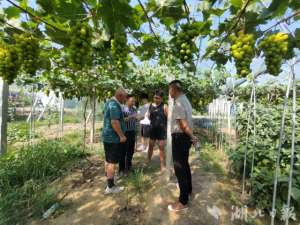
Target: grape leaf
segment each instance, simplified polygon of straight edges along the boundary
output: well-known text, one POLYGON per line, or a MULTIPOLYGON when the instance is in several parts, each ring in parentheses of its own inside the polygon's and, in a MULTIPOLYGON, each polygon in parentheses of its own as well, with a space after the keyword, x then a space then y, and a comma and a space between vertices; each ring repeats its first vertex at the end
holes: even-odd
POLYGON ((68 46, 70 41, 70 36, 69 38, 66 32, 64 32, 56 30, 54 30, 54 29, 50 27, 46 27, 45 33, 56 43, 66 46, 68 46))
POLYGON ((80 1, 61 1, 41 0, 37 0, 37 4, 44 10, 45 14, 54 14, 56 19, 58 19, 61 21, 71 20, 76 21, 85 17, 86 17, 87 13, 83 5, 80 1))
POLYGON ((4 11, 8 19, 15 18, 19 17, 21 12, 19 9, 13 6, 11 6, 9 7, 4 9, 4 11))
POLYGON ((290 5, 289 4, 290 8, 291 8, 295 10, 296 10, 300 9, 300 1, 298 0, 291 0, 290 5))
POLYGON ((259 17, 259 14, 254 12, 248 12, 246 13, 245 14, 245 29, 247 33, 252 33, 256 32, 256 27, 260 24, 265 24, 266 22, 267 21, 259 17))
POLYGON ((236 8, 241 8, 243 4, 243 1, 241 0, 231 0, 231 4, 236 8))
POLYGON ((133 29, 137 29, 140 25, 140 21, 134 16, 136 12, 128 2, 129 1, 121 1, 103 0, 101 5, 97 11, 98 14, 100 14, 103 21, 107 28, 109 29, 110 33, 115 33, 122 32, 125 28, 129 27, 133 29))
POLYGON ((281 16, 283 16, 288 8, 288 4, 284 1, 280 0, 273 0, 269 7, 267 9, 263 14, 265 18, 271 18, 281 16))
POLYGON ((297 201, 299 204, 300 202, 300 189, 296 188, 292 188, 292 195, 293 199, 297 201))
POLYGON ((186 14, 183 8, 183 5, 184 1, 182 0, 168 0, 158 1, 150 0, 147 5, 147 8, 152 11, 155 12, 155 17, 159 18, 161 22, 162 23, 168 27, 175 23, 181 19, 186 17, 186 14))
POLYGON ((297 28, 295 31, 295 46, 300 49, 300 28, 297 28))
POLYGON ((207 10, 203 10, 202 12, 205 20, 207 19, 212 15, 219 16, 219 17, 223 15, 223 13, 227 10, 225 9, 219 9, 219 8, 217 9, 211 8, 207 10))

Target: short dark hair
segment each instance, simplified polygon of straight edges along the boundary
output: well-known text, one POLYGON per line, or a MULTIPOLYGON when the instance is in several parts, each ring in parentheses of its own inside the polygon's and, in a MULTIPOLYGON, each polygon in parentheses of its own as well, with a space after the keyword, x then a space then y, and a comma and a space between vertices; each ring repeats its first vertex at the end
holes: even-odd
POLYGON ((147 93, 142 93, 140 96, 141 99, 148 99, 149 97, 147 93))
POLYGON ((156 90, 154 96, 161 96, 159 97, 163 98, 164 94, 162 90, 156 90))
POLYGON ((175 87, 178 91, 183 91, 183 85, 181 81, 179 80, 174 80, 169 83, 169 88, 171 86, 175 87))
POLYGON ((128 99, 132 97, 136 97, 132 94, 128 94, 127 96, 127 100, 128 99))

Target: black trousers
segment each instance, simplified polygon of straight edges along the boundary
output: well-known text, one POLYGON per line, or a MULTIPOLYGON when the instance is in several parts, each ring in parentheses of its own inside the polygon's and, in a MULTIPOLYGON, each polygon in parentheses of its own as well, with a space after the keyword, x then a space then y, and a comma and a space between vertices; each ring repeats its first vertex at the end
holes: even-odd
POLYGON ((191 172, 188 159, 189 159, 189 151, 192 143, 190 138, 188 135, 181 133, 176 133, 172 134, 172 150, 174 166, 175 174, 177 178, 179 186, 180 192, 179 201, 185 206, 188 202, 189 198, 189 194, 193 193, 192 192, 192 181, 191 172))
POLYGON ((123 144, 122 145, 121 155, 119 163, 119 172, 123 172, 128 171, 132 168, 132 160, 134 152, 135 146, 135 131, 127 131, 126 130, 125 135, 127 139, 125 143, 123 144))

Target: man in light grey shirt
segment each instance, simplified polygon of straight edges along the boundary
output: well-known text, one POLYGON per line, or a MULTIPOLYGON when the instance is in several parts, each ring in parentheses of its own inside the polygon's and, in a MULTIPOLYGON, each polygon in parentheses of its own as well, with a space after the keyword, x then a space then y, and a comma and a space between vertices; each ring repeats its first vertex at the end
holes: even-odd
POLYGON ((192 107, 186 95, 182 94, 181 95, 177 97, 174 101, 174 106, 172 118, 171 127, 171 133, 183 133, 185 132, 181 129, 180 125, 177 120, 179 120, 184 119, 187 123, 187 125, 191 128, 193 127, 192 114, 192 107))
POLYGON ((168 205, 168 210, 177 212, 188 209, 188 203, 189 197, 192 193, 192 183, 191 172, 188 159, 189 157, 189 150, 192 143, 197 143, 197 138, 193 135, 192 112, 192 107, 189 101, 183 92, 182 85, 181 81, 177 80, 173 80, 169 85, 169 92, 170 96, 174 99, 174 106, 171 121, 172 145, 172 150, 174 166, 175 174, 177 178, 179 186, 180 192, 179 200, 173 204, 168 205))

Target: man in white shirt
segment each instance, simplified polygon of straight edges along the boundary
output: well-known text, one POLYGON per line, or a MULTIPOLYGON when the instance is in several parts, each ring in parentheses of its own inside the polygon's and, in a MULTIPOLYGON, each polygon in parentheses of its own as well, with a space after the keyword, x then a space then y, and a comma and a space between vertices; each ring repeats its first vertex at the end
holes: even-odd
POLYGON ((172 150, 174 166, 175 174, 177 178, 179 186, 180 192, 179 200, 173 204, 168 205, 168 209, 171 211, 177 212, 188 209, 188 203, 189 197, 192 193, 192 181, 191 172, 188 159, 189 157, 189 152, 192 142, 194 145, 197 141, 197 138, 193 134, 192 111, 192 107, 189 101, 183 92, 182 83, 178 80, 173 80, 169 85, 169 92, 170 96, 174 99, 174 106, 171 121, 172 145, 172 150))

